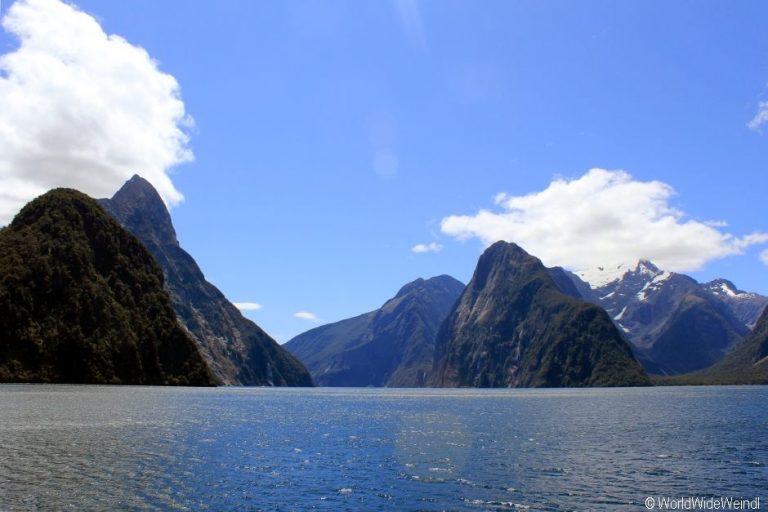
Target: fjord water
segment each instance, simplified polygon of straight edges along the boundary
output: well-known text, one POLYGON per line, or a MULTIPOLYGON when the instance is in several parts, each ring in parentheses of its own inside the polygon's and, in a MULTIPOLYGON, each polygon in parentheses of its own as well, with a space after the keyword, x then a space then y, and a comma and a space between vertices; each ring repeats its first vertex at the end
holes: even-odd
POLYGON ((2 385, 0 397, 0 510, 126 510, 498 510, 527 508, 531 510, 644 510, 643 501, 648 496, 724 496, 767 499, 768 481, 768 387, 728 387, 538 390, 460 390, 187 388, 25 385, 2 385))

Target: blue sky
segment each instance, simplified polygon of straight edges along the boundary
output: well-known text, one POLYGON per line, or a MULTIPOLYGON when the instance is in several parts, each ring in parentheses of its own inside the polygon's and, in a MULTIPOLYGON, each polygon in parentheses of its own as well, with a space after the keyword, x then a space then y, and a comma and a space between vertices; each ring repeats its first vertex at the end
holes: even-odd
MULTIPOLYGON (((376 308, 411 279, 448 273, 466 283, 484 246, 496 233, 507 233, 548 263, 574 267, 627 257, 615 248, 602 255, 602 226, 615 221, 627 236, 628 253, 653 257, 702 281, 721 276, 732 279, 741 288, 768 294, 768 267, 760 261, 768 225, 764 196, 768 190, 768 129, 759 116, 768 101, 768 37, 763 26, 768 10, 766 2, 403 1, 225 1, 81 0, 75 4, 98 21, 102 29, 146 50, 160 71, 175 78, 187 121, 168 115, 189 140, 174 139, 160 120, 158 132, 195 155, 193 161, 177 154, 145 162, 160 176, 171 176, 166 186, 185 196, 171 211, 182 246, 195 257, 208 278, 235 302, 258 302, 260 310, 245 313, 282 342, 318 323, 293 316, 302 310, 327 323, 376 308), (565 226, 573 237, 571 224, 584 231, 583 241, 544 242, 543 225, 565 226), (610 183, 588 183, 589 169, 625 170, 610 183), (559 178, 562 193, 575 200, 567 209, 560 193, 540 194, 559 178), (674 243, 663 239, 662 218, 670 219, 674 243), (440 252, 413 253, 416 244, 430 244, 440 252), (537 193, 533 199, 506 206, 504 200, 537 193), (462 227, 453 229, 442 221, 455 215, 462 227), (592 201, 583 189, 596 190, 601 200, 592 201), (484 208, 492 215, 479 221, 476 214, 484 208)), ((52 183, 77 186, 97 196, 123 179, 123 175, 97 180, 94 172, 76 179, 60 172, 52 183)), ((13 54, 20 42, 7 28, 0 36, 0 52, 13 54)), ((135 155, 153 142, 115 135, 135 155)), ((33 167, 14 182, 0 162, 6 189, 38 172, 33 167)), ((7 115, 0 123, 26 123, 22 114, 7 115)), ((29 0, 38 9, 49 9, 51 0, 29 0)), ((96 104, 93 108, 113 112, 121 106, 96 104)), ((147 156, 164 152, 148 146, 147 156)), ((12 110, 7 96, 0 109, 12 110)), ((42 91, 60 90, 55 82, 42 91)))

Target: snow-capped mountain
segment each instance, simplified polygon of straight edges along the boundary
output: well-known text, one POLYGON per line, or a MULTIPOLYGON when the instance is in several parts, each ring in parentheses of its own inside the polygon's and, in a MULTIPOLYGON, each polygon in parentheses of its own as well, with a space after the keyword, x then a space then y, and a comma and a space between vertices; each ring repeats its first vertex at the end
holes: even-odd
POLYGON ((739 291, 732 286, 728 288, 733 298, 721 287, 713 287, 720 291, 719 295, 686 275, 664 271, 649 261, 641 260, 634 268, 626 270, 620 277, 592 287, 598 303, 603 306, 633 345, 638 358, 649 372, 660 374, 686 373, 710 366, 723 357, 731 348, 740 343, 748 332, 748 320, 754 321, 758 315, 744 308, 743 314, 736 314, 733 304, 742 304, 733 297, 739 296, 739 291))
POLYGON ((756 293, 739 290, 732 282, 725 279, 717 279, 702 285, 703 288, 724 302, 729 306, 736 317, 745 324, 748 328, 753 329, 760 315, 768 303, 768 298, 756 293))
POLYGON ((636 345, 642 347, 647 344, 642 342, 645 332, 649 326, 651 318, 658 318, 669 313, 668 308, 663 307, 655 312, 654 307, 660 298, 668 298, 658 296, 663 292, 668 292, 682 288, 688 288, 690 283, 686 281, 680 282, 676 278, 672 287, 664 285, 674 274, 661 270, 648 260, 640 260, 635 268, 625 272, 622 277, 595 288, 594 291, 600 303, 624 332, 631 333, 636 345), (635 311, 640 311, 639 316, 635 311))
POLYGON ((578 270, 573 273, 580 279, 588 284, 593 288, 597 288, 605 286, 615 281, 621 280, 625 273, 630 270, 629 266, 625 264, 616 264, 612 265, 600 266, 595 268, 578 270))

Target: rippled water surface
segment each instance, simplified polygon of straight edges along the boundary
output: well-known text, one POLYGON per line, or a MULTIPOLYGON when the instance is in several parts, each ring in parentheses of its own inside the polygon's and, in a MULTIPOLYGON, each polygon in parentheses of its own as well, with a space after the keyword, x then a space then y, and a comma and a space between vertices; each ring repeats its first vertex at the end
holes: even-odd
POLYGON ((574 390, 441 390, 164 388, 26 385, 4 385, 0 387, 0 510, 108 510, 117 509, 242 510, 642 510, 646 496, 702 496, 761 497, 761 508, 768 507, 768 387, 728 387, 574 390))

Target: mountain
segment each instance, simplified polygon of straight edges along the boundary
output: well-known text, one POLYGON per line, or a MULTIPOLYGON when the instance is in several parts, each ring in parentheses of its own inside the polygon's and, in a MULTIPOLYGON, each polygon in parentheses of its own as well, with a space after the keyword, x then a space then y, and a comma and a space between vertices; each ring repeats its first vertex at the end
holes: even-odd
POLYGON ((768 298, 756 293, 739 290, 732 282, 725 279, 717 279, 702 285, 704 289, 727 305, 736 318, 750 329, 753 329, 758 319, 768 303, 768 298))
POLYGON ((207 281, 193 258, 180 247, 170 216, 162 200, 150 183, 138 176, 134 176, 110 199, 103 199, 99 202, 117 221, 140 240, 155 258, 164 274, 166 287, 171 297, 173 307, 179 319, 193 337, 202 355, 218 382, 227 385, 312 386, 311 377, 304 366, 254 323, 243 316, 237 308, 213 285, 207 281))
POLYGON ((472 279, 440 329, 436 343, 434 372, 430 379, 430 385, 441 387, 556 387, 649 385, 648 377, 634 358, 630 348, 602 308, 562 292, 543 263, 514 244, 499 241, 486 250, 480 258, 472 279))
POLYGON ((722 358, 734 347, 740 343, 748 332, 747 327, 733 313, 729 305, 705 289, 695 280, 685 275, 663 271, 647 260, 641 260, 634 269, 627 270, 622 277, 593 290, 599 301, 633 345, 638 358, 649 373, 668 375, 687 373, 710 366, 722 358))
POLYGON ((163 275, 153 258, 137 239, 106 214, 96 201, 75 190, 56 189, 37 198, 24 207, 9 226, 0 230, 0 382, 53 382, 102 384, 211 385, 212 379, 192 339, 178 323, 163 285, 163 275))
POLYGON ((576 283, 577 283, 578 276, 573 275, 561 267, 555 267, 546 269, 549 275, 558 289, 563 293, 573 298, 580 299, 584 299, 583 290, 580 290, 576 283))
POLYGON ((380 309, 352 318, 315 328, 290 340, 285 347, 306 364, 317 384, 327 386, 423 387, 433 364, 435 337, 440 325, 463 290, 464 285, 450 276, 444 275, 425 280, 420 278, 402 287, 396 296, 386 302, 380 309))
POLYGON ((768 384, 768 310, 764 310, 753 330, 744 341, 725 357, 712 366, 701 371, 659 380, 664 384, 686 384, 690 385, 709 384, 768 384))

